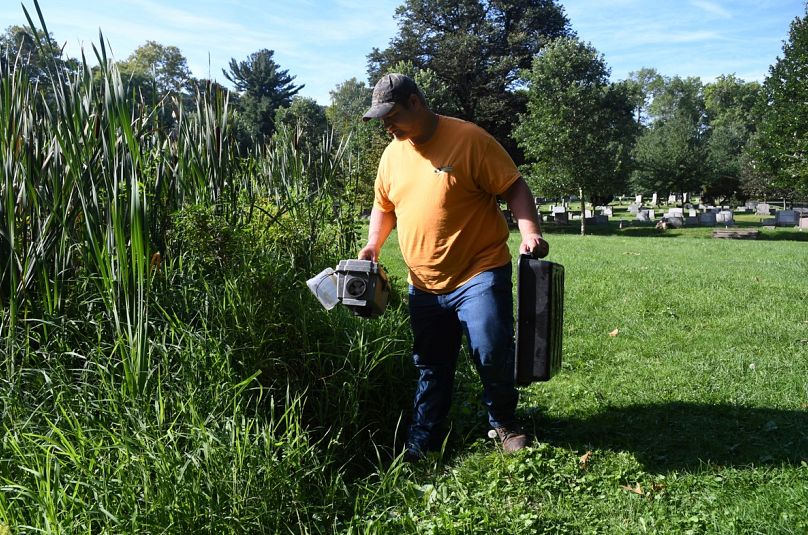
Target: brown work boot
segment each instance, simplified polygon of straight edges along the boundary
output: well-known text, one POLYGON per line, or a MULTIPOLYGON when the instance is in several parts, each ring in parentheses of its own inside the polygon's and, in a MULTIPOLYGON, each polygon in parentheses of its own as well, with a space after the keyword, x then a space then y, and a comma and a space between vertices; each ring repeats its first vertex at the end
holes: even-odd
POLYGON ((503 449, 507 453, 514 453, 526 447, 528 443, 528 437, 517 424, 509 424, 496 428, 494 431, 501 441, 503 449))

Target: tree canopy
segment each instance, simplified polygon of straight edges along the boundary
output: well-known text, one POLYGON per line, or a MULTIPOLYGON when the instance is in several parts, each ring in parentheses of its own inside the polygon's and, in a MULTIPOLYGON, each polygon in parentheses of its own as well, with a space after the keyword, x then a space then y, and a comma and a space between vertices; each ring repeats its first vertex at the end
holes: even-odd
POLYGON ((672 78, 664 78, 664 85, 657 92, 649 106, 650 124, 639 137, 634 149, 636 168, 632 180, 635 190, 641 192, 669 191, 678 192, 698 191, 702 188, 706 152, 707 126, 702 83, 697 77, 683 78, 676 76, 672 78))
POLYGON ((525 108, 524 94, 514 90, 522 85, 521 70, 530 68, 533 59, 551 39, 572 34, 562 7, 551 0, 407 0, 395 11, 400 30, 384 51, 374 49, 368 56, 368 74, 373 82, 393 65, 401 61, 412 61, 415 68, 431 70, 449 89, 459 117, 476 122, 490 132, 511 151, 517 149, 510 139, 513 121, 525 108))
POLYGON ((749 152, 750 173, 769 185, 762 189, 793 196, 797 195, 808 196, 808 5, 806 15, 793 21, 790 28, 789 37, 783 48, 783 54, 771 68, 762 88, 763 95, 758 110, 761 116, 757 131, 749 152))
MULTIPOLYGON (((527 157, 528 179, 536 191, 548 194, 580 193, 595 196, 609 195, 625 186, 630 168, 629 153, 635 130, 631 92, 625 84, 608 84, 609 71, 602 56, 591 46, 572 38, 561 38, 547 45, 543 53, 535 59, 532 68, 526 75, 529 82, 527 111, 515 131, 515 136, 527 157)), ((585 232, 584 221, 582 217, 582 232, 585 232)))
POLYGON ((289 75, 287 70, 283 69, 273 60, 274 50, 262 49, 252 54, 244 61, 231 60, 229 64, 230 71, 222 70, 225 76, 240 94, 238 105, 241 112, 243 122, 252 138, 261 139, 270 136, 274 131, 275 125, 274 121, 276 111, 280 108, 289 106, 292 99, 305 85, 294 85, 295 76, 289 75))

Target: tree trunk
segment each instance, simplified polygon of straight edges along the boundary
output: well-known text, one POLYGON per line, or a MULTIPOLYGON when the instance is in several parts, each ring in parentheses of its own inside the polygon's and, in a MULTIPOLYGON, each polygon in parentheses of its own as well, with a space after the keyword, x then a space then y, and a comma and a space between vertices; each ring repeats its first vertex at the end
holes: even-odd
POLYGON ((585 207, 586 205, 584 197, 582 188, 579 187, 579 194, 581 205, 581 224, 580 228, 581 232, 581 236, 585 236, 586 232, 585 213, 585 207))

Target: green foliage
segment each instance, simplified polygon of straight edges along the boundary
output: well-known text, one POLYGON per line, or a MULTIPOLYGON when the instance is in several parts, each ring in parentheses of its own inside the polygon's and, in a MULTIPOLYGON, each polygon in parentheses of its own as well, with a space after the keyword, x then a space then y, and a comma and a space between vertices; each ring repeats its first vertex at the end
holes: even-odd
POLYGON ((625 82, 628 86, 631 93, 632 101, 636 114, 635 119, 638 125, 648 126, 650 120, 650 105, 656 96, 664 86, 665 82, 663 77, 654 68, 643 68, 638 71, 629 73, 629 77, 625 82))
POLYGON ((288 129, 296 132, 295 143, 299 146, 301 151, 308 154, 315 154, 318 147, 323 146, 323 138, 329 135, 329 128, 324 107, 319 105, 313 98, 294 96, 288 107, 279 108, 276 112, 274 122, 278 126, 282 125, 288 129))
POLYGON ((594 48, 573 39, 563 38, 550 43, 535 61, 532 68, 525 76, 530 83, 528 91, 528 111, 522 118, 514 133, 529 163, 526 175, 534 191, 547 195, 559 195, 583 192, 587 195, 609 195, 624 188, 630 169, 629 151, 635 129, 629 92, 625 86, 608 84, 608 70, 603 59, 594 48))
POLYGON ((706 115, 702 84, 698 78, 683 79, 677 76, 664 80, 664 87, 658 90, 649 108, 652 119, 651 125, 640 135, 634 148, 634 157, 637 168, 631 179, 636 190, 642 192, 668 191, 675 192, 690 192, 700 190, 703 183, 702 178, 705 169, 707 132, 706 115))
POLYGON ((753 181, 756 177, 763 190, 778 191, 789 197, 808 195, 808 92, 805 82, 808 65, 808 10, 806 15, 793 21, 790 28, 789 36, 783 47, 783 54, 770 69, 769 74, 763 84, 763 97, 760 102, 759 111, 761 117, 757 133, 749 152, 749 168, 753 181))
POLYGON ((378 162, 384 149, 390 140, 379 121, 363 122, 362 117, 370 105, 372 91, 365 84, 351 78, 330 92, 331 104, 326 110, 326 114, 336 136, 345 144, 346 155, 351 161, 351 167, 356 175, 355 190, 356 207, 361 210, 371 210, 374 196, 373 185, 375 180, 378 162))
POLYGON ((275 130, 275 113, 279 108, 289 106, 292 98, 305 86, 293 84, 295 76, 291 76, 273 60, 274 50, 263 49, 251 54, 245 61, 230 60, 229 71, 223 70, 225 76, 240 94, 239 109, 242 113, 242 120, 248 135, 259 141, 269 138, 275 130))
POLYGON ((525 103, 522 95, 514 90, 521 84, 520 70, 530 68, 532 60, 549 40, 569 34, 569 23, 561 6, 551 0, 523 0, 504 2, 481 0, 448 3, 435 0, 408 0, 395 11, 399 24, 399 33, 392 39, 388 48, 382 51, 375 49, 368 55, 370 80, 376 80, 398 62, 412 61, 416 69, 429 69, 449 88, 460 117, 475 122, 490 132, 512 153, 516 147, 510 140, 513 118, 524 110, 525 103))
POLYGON ((186 89, 191 79, 191 73, 186 59, 177 46, 168 46, 149 40, 138 48, 125 60, 118 64, 118 68, 124 76, 132 75, 148 80, 153 80, 158 94, 161 97, 168 95, 178 95, 186 89))
POLYGON ((704 90, 705 106, 710 127, 706 148, 706 172, 704 176, 703 193, 707 200, 715 200, 722 204, 731 197, 741 198, 746 196, 741 192, 741 181, 743 165, 742 154, 755 128, 755 117, 753 110, 760 94, 760 84, 755 82, 747 83, 733 76, 721 76, 713 83, 707 85, 704 90))

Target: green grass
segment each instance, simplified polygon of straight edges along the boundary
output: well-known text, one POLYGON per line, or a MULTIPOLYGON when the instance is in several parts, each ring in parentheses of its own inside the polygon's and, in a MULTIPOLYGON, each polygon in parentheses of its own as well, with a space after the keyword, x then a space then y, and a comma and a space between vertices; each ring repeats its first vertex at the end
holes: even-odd
POLYGON ((539 439, 534 448, 508 458, 487 438, 477 379, 466 358, 460 370, 450 436, 443 456, 410 466, 397 459, 414 384, 404 292, 406 273, 392 237, 383 258, 398 290, 384 316, 370 322, 352 316, 342 306, 325 313, 305 287, 305 279, 357 250, 356 175, 341 145, 325 140, 316 156, 300 153, 292 131, 280 131, 270 144, 243 155, 236 149, 228 100, 201 96, 186 109, 175 99, 154 106, 138 100, 99 48, 100 71, 55 77, 48 92, 38 90, 12 63, 3 63, 0 84, 2 176, 0 183, 0 457, 0 535, 23 533, 640 533, 806 533, 808 324, 806 233, 765 229, 759 241, 712 240, 709 228, 659 232, 651 226, 610 224, 581 239, 575 226, 548 227, 553 259, 567 267, 564 367, 552 381, 523 389, 520 416, 539 439), (171 110, 178 121, 174 127, 159 123, 171 110))
MULTIPOLYGON (((481 413, 455 408, 453 448, 439 463, 416 466, 406 477, 400 499, 391 499, 376 517, 378 532, 488 533, 495 528, 502 533, 804 533, 808 528, 808 369, 808 248, 798 241, 752 241, 707 239, 681 232, 675 239, 631 236, 631 232, 582 237, 555 233, 549 227, 550 259, 565 265, 566 283, 564 362, 562 372, 550 381, 523 388, 519 413, 538 439, 534 447, 513 457, 502 457, 493 442, 484 438, 481 413)), ((475 404, 477 379, 466 364, 456 401, 461 407, 475 404)), ((403 268, 393 235, 382 254, 390 272, 400 274, 403 268)))

